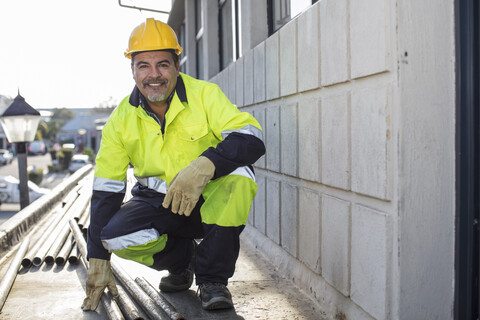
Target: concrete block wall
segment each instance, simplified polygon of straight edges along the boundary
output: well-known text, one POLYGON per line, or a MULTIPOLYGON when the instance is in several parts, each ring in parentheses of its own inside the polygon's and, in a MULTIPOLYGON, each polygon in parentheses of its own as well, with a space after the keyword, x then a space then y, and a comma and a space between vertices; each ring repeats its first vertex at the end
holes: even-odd
POLYGON ((219 85, 241 110, 252 113, 262 126, 267 152, 255 165, 258 190, 248 223, 247 232, 256 232, 284 252, 290 262, 278 265, 297 283, 321 303, 332 306, 333 311, 344 315, 349 319, 389 319, 394 306, 392 285, 395 281, 395 273, 392 264, 395 243, 394 234, 397 212, 393 181, 396 174, 393 170, 394 152, 397 148, 392 132, 396 129, 392 120, 396 79, 392 58, 393 42, 390 33, 396 22, 391 13, 393 2, 386 0, 349 1, 345 0, 322 0, 311 7, 271 36, 246 53, 239 60, 210 80, 219 85))

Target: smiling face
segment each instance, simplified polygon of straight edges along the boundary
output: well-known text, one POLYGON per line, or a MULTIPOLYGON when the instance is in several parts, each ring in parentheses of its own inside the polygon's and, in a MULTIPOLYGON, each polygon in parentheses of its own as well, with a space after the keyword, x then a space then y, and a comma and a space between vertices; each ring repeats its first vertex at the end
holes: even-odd
POLYGON ((132 74, 138 88, 145 98, 153 105, 161 105, 165 104, 167 99, 176 86, 177 78, 179 74, 179 62, 175 63, 173 59, 172 53, 165 51, 149 51, 136 54, 133 58, 132 69, 132 74))

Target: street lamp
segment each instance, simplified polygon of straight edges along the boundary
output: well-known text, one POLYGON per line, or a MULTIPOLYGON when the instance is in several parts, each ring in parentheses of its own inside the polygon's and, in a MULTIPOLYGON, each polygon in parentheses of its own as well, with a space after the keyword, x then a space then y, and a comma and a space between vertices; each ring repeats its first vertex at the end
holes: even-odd
POLYGON ((15 143, 17 157, 18 161, 20 189, 20 207, 22 209, 29 205, 29 195, 27 169, 27 164, 26 143, 34 140, 37 129, 40 119, 40 113, 28 104, 22 96, 18 92, 17 96, 11 104, 0 117, 0 122, 3 128, 7 138, 10 143, 15 143))

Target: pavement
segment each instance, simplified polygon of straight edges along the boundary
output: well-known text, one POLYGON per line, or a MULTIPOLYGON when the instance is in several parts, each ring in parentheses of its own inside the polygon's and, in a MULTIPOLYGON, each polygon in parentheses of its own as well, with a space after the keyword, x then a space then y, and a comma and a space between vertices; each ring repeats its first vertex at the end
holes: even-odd
MULTIPOLYGON (((240 253, 236 266, 236 272, 227 285, 233 295, 234 309, 219 311, 206 311, 202 309, 200 301, 196 295, 197 287, 194 283, 189 290, 178 293, 162 294, 187 319, 204 320, 257 319, 314 320, 330 319, 321 309, 318 303, 304 293, 290 281, 277 272, 275 267, 258 251, 246 236, 242 236, 240 253)), ((83 264, 48 265, 44 263, 38 267, 20 268, 13 286, 0 313, 0 320, 13 320, 18 319, 27 320, 50 319, 55 317, 61 319, 110 319, 100 303, 96 311, 84 312, 79 308, 85 295, 84 290, 86 272, 83 264)), ((115 261, 133 278, 142 277, 157 289, 159 282, 166 271, 159 272, 134 262, 116 258, 115 261)), ((4 258, 0 259, 0 279, 4 276, 15 253, 15 246, 4 258)), ((30 235, 33 241, 40 235, 30 235)), ((143 313, 140 309, 144 319, 151 319, 143 313)), ((46 222, 42 219, 39 224, 46 222)))

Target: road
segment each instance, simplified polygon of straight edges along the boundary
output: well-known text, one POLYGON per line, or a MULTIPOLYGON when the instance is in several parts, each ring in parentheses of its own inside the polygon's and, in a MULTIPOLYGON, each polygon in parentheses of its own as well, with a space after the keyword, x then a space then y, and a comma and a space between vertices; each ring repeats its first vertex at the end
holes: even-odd
MULTIPOLYGON (((27 166, 35 166, 44 170, 45 175, 48 171, 48 166, 52 163, 50 154, 44 154, 46 155, 27 156, 27 166)), ((0 225, 20 210, 20 205, 17 203, 5 203, 0 205, 0 225)), ((18 163, 16 157, 11 164, 4 165, 0 165, 0 176, 6 176, 11 175, 18 179, 19 174, 18 169, 18 163)), ((51 180, 55 177, 45 177, 44 182, 41 186, 43 187, 52 188, 56 182, 51 180)))
MULTIPOLYGON (((30 156, 27 157, 27 166, 35 166, 44 170, 44 173, 48 171, 48 165, 52 164, 51 157, 49 153, 44 155, 30 156)), ((0 176, 12 175, 18 179, 18 163, 16 157, 11 164, 0 166, 0 176)))

